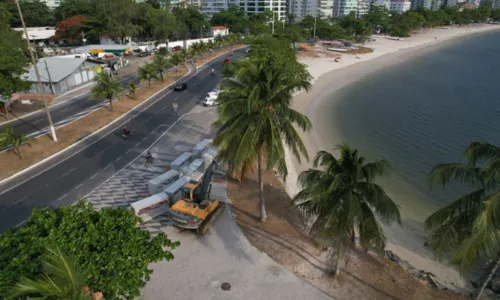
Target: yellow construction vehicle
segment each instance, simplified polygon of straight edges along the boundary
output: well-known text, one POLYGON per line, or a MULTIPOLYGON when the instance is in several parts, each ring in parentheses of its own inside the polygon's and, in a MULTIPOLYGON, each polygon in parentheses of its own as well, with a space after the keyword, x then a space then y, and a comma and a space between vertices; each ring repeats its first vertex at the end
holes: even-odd
POLYGON ((170 208, 169 212, 171 216, 173 224, 178 227, 189 229, 194 229, 198 233, 204 234, 210 227, 214 221, 224 209, 224 203, 217 200, 212 200, 210 199, 211 184, 203 184, 197 181, 191 180, 184 185, 182 189, 182 196, 183 200, 177 200, 170 208))

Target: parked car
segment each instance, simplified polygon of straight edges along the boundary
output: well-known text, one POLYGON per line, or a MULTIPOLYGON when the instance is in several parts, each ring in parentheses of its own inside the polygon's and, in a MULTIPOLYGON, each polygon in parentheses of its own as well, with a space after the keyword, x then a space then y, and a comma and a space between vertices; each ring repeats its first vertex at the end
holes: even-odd
POLYGON ((174 90, 177 91, 183 91, 187 89, 187 83, 183 82, 184 83, 179 83, 175 85, 174 90))
POLYGON ((141 52, 139 55, 139 57, 146 57, 151 55, 151 53, 149 52, 141 52))
POLYGON ((179 51, 183 48, 180 46, 176 46, 172 48, 172 51, 175 52, 179 51))
POLYGON ((223 63, 224 65, 229 64, 231 63, 231 59, 225 59, 223 63))

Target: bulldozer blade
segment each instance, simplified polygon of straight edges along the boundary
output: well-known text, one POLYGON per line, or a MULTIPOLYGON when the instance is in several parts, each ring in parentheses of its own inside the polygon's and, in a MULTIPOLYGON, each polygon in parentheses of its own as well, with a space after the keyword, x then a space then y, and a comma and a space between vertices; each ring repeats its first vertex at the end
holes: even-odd
POLYGON ((214 210, 196 230, 198 234, 204 235, 212 225, 219 215, 223 212, 225 208, 225 204, 221 202, 220 202, 218 207, 214 210))

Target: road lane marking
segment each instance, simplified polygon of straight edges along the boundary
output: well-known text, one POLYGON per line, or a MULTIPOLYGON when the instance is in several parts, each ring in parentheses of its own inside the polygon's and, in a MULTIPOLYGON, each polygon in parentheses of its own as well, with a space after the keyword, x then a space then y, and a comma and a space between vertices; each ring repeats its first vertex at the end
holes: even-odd
POLYGON ((140 145, 140 142, 136 143, 134 147, 136 147, 140 145))
POLYGON ((74 188, 74 190, 75 190, 79 189, 82 185, 83 187, 83 184, 81 184, 74 188))
POLYGON ((63 112, 69 109, 70 108, 66 108, 64 109, 63 109, 59 112, 63 112))
POLYGON ((38 119, 38 120, 31 122, 34 124, 38 123, 42 121, 42 119, 38 119))
POLYGON ((42 210, 46 210, 50 207, 49 206, 45 206, 47 207, 42 208, 42 210))
POLYGON ((165 106, 161 109, 162 111, 167 108, 168 104, 167 106, 165 106))
POLYGON ((111 165, 110 164, 108 165, 104 168, 104 170, 108 169, 111 165))
POLYGON ((147 122, 153 118, 151 117, 149 118, 144 122, 147 122))
POLYGON ((60 201, 61 200, 67 196, 67 194, 62 195, 64 196, 59 197, 56 201, 60 201))
POLYGON ((178 95, 174 100, 174 101, 178 99, 179 97, 178 95))
POLYGON ((97 173, 96 173, 91 177, 89 178, 91 179, 95 178, 99 173, 98 171, 97 173))
POLYGON ((26 223, 28 221, 26 220, 24 221, 23 221, 15 226, 15 227, 19 227, 26 223))
POLYGON ((119 161, 122 157, 121 156, 119 157, 115 160, 115 162, 119 161))
POLYGON ((76 168, 74 168, 72 169, 66 173, 61 176, 64 177, 76 170, 76 168))
POLYGON ((15 204, 12 205, 16 205, 26 199, 26 197, 24 197, 19 200, 13 203, 15 204))
POLYGON ((147 139, 147 136, 146 136, 141 140, 144 141, 147 139))
POLYGON ((194 82, 193 85, 194 86, 198 83, 196 82, 194 82))
POLYGON ((108 147, 100 151, 99 154, 101 154, 111 147, 112 146, 108 146, 108 147))
POLYGON ((132 149, 130 149, 125 152, 126 154, 130 152, 132 149))

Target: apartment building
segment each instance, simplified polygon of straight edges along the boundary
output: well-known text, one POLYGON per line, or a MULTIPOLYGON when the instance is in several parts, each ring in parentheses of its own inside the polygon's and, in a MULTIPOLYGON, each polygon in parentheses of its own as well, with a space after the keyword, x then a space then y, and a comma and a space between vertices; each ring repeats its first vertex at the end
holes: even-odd
POLYGON ((201 9, 200 7, 201 12, 209 18, 210 18, 214 17, 212 16, 223 10, 227 10, 228 9, 230 5, 235 5, 239 6, 241 1, 237 0, 203 0, 202 2, 201 9))
POLYGON ((372 5, 377 6, 384 6, 387 10, 401 14, 411 9, 411 2, 408 0, 376 0, 372 2, 372 5))
POLYGON ((317 16, 318 8, 318 0, 289 0, 288 3, 288 8, 289 14, 295 16, 295 20, 296 22, 300 22, 304 17, 309 15, 310 16, 316 17, 317 16))
POLYGON ((494 0, 492 3, 492 8, 495 9, 500 9, 500 0, 494 0))
POLYGON ((283 22, 286 20, 287 2, 286 0, 243 0, 239 2, 241 8, 247 15, 254 14, 262 13, 268 10, 274 12, 274 17, 276 21, 283 22))
POLYGON ((358 6, 358 0, 336 0, 334 1, 333 10, 333 16, 339 18, 345 17, 346 16, 353 12, 357 14, 358 6))
POLYGON ((420 7, 423 7, 424 9, 433 10, 437 10, 442 6, 443 2, 443 0, 414 0, 411 4, 411 9, 416 9, 420 7))
POLYGON ((318 7, 317 9, 318 13, 322 18, 329 19, 333 16, 335 0, 316 0, 320 2, 317 3, 318 7))

